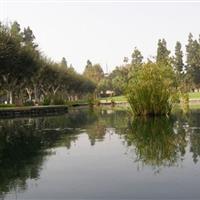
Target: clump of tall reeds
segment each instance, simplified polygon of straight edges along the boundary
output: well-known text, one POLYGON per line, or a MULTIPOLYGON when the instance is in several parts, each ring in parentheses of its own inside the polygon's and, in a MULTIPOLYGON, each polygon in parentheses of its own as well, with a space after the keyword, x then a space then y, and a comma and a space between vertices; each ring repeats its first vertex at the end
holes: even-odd
POLYGON ((173 104, 175 100, 176 93, 175 75, 171 66, 161 64, 153 63, 147 63, 142 65, 138 68, 132 72, 132 75, 129 81, 126 92, 128 101, 130 104, 133 114, 139 116, 139 115, 146 116, 166 115, 170 114, 173 104))

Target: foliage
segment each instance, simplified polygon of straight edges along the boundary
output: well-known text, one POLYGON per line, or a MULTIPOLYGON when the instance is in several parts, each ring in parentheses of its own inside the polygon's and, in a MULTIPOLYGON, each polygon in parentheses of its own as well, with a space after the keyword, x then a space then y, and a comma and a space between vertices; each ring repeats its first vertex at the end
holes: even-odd
POLYGON ((128 131, 126 135, 124 135, 125 141, 129 147, 134 146, 136 154, 136 162, 140 162, 144 165, 148 165, 158 169, 158 173, 160 167, 167 166, 172 166, 176 165, 178 161, 181 161, 185 153, 185 149, 187 142, 185 138, 185 134, 184 130, 181 126, 176 128, 172 118, 163 117, 159 118, 155 118, 147 118, 149 119, 141 118, 136 118, 130 123, 128 131))
POLYGON ((0 104, 0 108, 15 107, 17 106, 14 104, 0 104))
POLYGON ((189 93, 189 98, 192 99, 200 99, 200 92, 193 92, 189 93))
POLYGON ((61 61, 61 65, 60 63, 61 67, 66 68, 68 68, 67 62, 65 57, 63 57, 61 61))
POLYGON ((54 96, 53 101, 52 100, 53 105, 65 105, 66 103, 66 102, 63 98, 62 96, 58 95, 59 96, 54 96))
POLYGON ((95 104, 95 100, 93 96, 91 95, 89 95, 88 98, 88 103, 90 107, 91 105, 91 107, 95 104))
POLYGON ((194 88, 200 88, 200 41, 194 40, 193 41, 193 36, 190 32, 188 39, 188 43, 186 46, 186 54, 187 52, 186 59, 186 72, 187 80, 189 80, 190 88, 194 90, 194 88))
POLYGON ((113 86, 112 84, 112 80, 108 77, 106 77, 102 79, 99 83, 97 87, 97 92, 100 93, 101 98, 103 96, 105 96, 107 90, 112 90, 113 86))
POLYGON ((167 48, 167 44, 165 39, 159 39, 158 42, 157 52, 156 61, 158 63, 162 63, 167 64, 169 60, 169 56, 170 52, 167 48))
POLYGON ((124 90, 126 87, 128 81, 129 67, 130 67, 129 65, 125 65, 125 66, 116 67, 116 69, 110 74, 110 78, 112 83, 112 88, 115 93, 115 95, 119 95, 123 94, 124 90))
MULTIPOLYGON (((62 94, 65 99, 72 99, 76 97, 79 98, 89 93, 93 93, 96 87, 95 83, 83 76, 75 72, 73 66, 67 67, 67 62, 64 56, 61 63, 56 63, 45 57, 39 50, 38 46, 35 42, 35 37, 30 27, 25 28, 22 32, 20 26, 16 21, 9 26, 1 24, 0 28, 0 81, 1 93, 4 94, 10 104, 18 102, 18 101, 23 102, 31 101, 42 102, 42 99, 46 99, 51 96, 62 94)), ((44 104, 49 104, 49 102, 44 102, 44 104)))
POLYGON ((103 78, 104 74, 102 69, 100 65, 101 64, 95 64, 93 65, 91 61, 88 60, 83 75, 87 78, 91 80, 95 83, 98 84, 101 79, 103 78))
POLYGON ((177 92, 175 86, 175 75, 173 71, 171 66, 167 66, 162 64, 152 63, 148 63, 142 65, 140 69, 133 71, 133 74, 128 84, 127 90, 126 90, 128 102, 129 102, 132 109, 134 115, 165 115, 170 113, 174 102, 174 96, 177 92))
POLYGON ((34 106, 34 102, 32 101, 27 101, 22 105, 27 106, 34 106))
POLYGON ((184 65, 183 60, 183 53, 181 49, 181 47, 182 47, 180 42, 177 42, 175 47, 175 51, 174 64, 174 68, 176 72, 176 73, 181 74, 183 73, 183 69, 184 65))
POLYGON ((141 65, 142 63, 143 57, 140 51, 135 47, 135 48, 132 54, 132 62, 131 63, 133 67, 136 67, 141 65))

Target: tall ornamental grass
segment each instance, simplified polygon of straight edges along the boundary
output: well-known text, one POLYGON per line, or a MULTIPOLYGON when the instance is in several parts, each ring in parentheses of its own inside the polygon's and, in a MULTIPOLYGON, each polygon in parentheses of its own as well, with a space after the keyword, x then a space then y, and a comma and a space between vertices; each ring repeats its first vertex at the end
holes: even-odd
POLYGON ((171 66, 167 66, 162 64, 152 63, 146 63, 141 66, 137 69, 133 70, 132 75, 129 81, 126 92, 128 101, 130 104, 133 114, 139 116, 147 116, 166 115, 170 114, 173 104, 175 100, 176 92, 175 75, 171 66))

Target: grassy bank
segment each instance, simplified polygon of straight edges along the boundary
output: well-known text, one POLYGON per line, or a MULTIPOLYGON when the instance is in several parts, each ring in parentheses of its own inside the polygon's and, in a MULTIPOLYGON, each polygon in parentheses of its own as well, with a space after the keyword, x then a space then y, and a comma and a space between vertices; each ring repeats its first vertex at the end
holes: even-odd
MULTIPOLYGON (((99 98, 99 101, 102 102, 110 102, 112 100, 115 102, 127 102, 127 100, 125 96, 121 95, 122 96, 117 96, 109 97, 99 98)), ((83 104, 87 104, 88 102, 89 101, 85 99, 83 100, 73 101, 68 103, 68 104, 65 105, 71 106, 79 104, 81 105, 83 104)), ((194 93, 189 93, 189 99, 192 100, 197 100, 199 99, 200 101, 200 92, 192 92, 194 93)), ((0 104, 0 108, 17 107, 13 104, 11 105, 9 104, 0 104)), ((199 105, 194 105, 197 106, 199 105)), ((24 107, 23 105, 22 107, 24 107)), ((200 105, 199 106, 200 108, 200 105)))
POLYGON ((189 99, 200 99, 200 92, 191 92, 193 93, 189 93, 189 99))
POLYGON ((103 101, 111 101, 112 100, 118 102, 126 102, 127 100, 125 96, 114 96, 112 97, 107 97, 101 98, 98 100, 103 101))
MULTIPOLYGON (((100 101, 109 101, 113 100, 117 102, 126 102, 127 100, 125 96, 112 96, 114 97, 110 97, 100 98, 100 101)), ((190 93, 189 94, 189 99, 192 99, 190 100, 195 99, 199 99, 200 101, 200 92, 192 92, 190 93)))

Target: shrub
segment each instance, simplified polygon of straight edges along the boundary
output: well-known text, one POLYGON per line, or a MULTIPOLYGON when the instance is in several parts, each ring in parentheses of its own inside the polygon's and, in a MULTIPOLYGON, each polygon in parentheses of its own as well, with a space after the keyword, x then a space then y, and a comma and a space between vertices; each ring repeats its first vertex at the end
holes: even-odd
POLYGON ((27 106, 34 106, 34 102, 30 100, 27 101, 22 105, 27 106))
POLYGON ((64 97, 59 96, 55 96, 53 99, 53 100, 52 104, 55 105, 65 105, 66 103, 64 99, 62 98, 64 97))
POLYGON ((128 101, 129 102, 134 115, 153 115, 151 116, 160 115, 166 115, 171 112, 172 106, 175 100, 174 96, 176 96, 177 91, 176 93, 175 75, 171 66, 167 66, 160 64, 152 63, 143 64, 139 69, 133 71, 132 76, 129 81, 126 92, 128 101))
POLYGON ((43 105, 50 105, 51 103, 51 98, 46 96, 45 96, 43 101, 43 105))
POLYGON ((95 100, 93 96, 91 95, 89 95, 88 98, 88 103, 90 107, 91 105, 91 107, 95 104, 95 100))
POLYGON ((100 106, 101 104, 100 100, 98 99, 97 99, 94 101, 96 106, 100 106))

